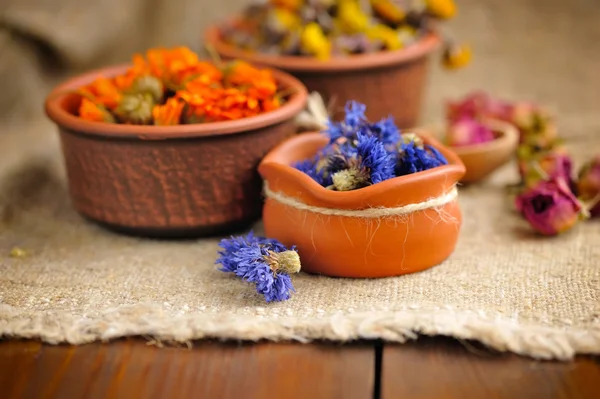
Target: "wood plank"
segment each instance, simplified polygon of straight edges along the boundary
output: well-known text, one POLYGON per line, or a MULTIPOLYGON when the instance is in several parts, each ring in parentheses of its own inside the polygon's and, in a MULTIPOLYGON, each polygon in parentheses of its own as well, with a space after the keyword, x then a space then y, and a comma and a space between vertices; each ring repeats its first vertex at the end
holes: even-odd
POLYGON ((348 345, 343 347, 325 344, 279 344, 267 343, 238 345, 234 344, 200 343, 193 348, 160 348, 148 345, 140 340, 130 339, 107 344, 97 343, 75 347, 42 345, 31 341, 0 341, 0 390, 5 398, 138 398, 268 398, 273 397, 290 398, 372 398, 375 381, 375 353, 373 344, 348 345))
POLYGON ((510 354, 499 354, 476 344, 466 343, 462 344, 454 340, 443 338, 421 338, 416 342, 403 345, 386 345, 383 349, 381 379, 381 399, 412 398, 457 398, 461 399, 476 398, 525 398, 529 399, 542 398, 600 398, 600 362, 598 358, 580 357, 573 362, 558 362, 538 361, 510 354))

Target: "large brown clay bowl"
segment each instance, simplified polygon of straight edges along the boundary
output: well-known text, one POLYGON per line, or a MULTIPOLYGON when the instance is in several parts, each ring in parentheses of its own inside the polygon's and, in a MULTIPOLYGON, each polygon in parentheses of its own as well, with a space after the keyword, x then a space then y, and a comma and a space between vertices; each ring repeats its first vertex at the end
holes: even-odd
MULTIPOLYGON (((458 155, 466 168, 466 172, 460 182, 470 184, 479 182, 487 178, 502 166, 509 162, 515 156, 519 138, 519 132, 515 126, 509 123, 498 120, 489 119, 484 122, 492 129, 496 138, 490 142, 450 148, 458 155)), ((435 136, 443 141, 444 130, 442 127, 435 129, 435 136)))
POLYGON ((70 195, 75 209, 83 215, 108 227, 137 235, 154 236, 199 236, 223 233, 242 228, 260 217, 262 205, 261 180, 256 169, 261 159, 276 145, 295 132, 293 119, 306 105, 307 89, 294 77, 279 71, 272 71, 281 88, 294 91, 289 100, 279 109, 257 116, 233 121, 173 126, 141 126, 90 122, 75 116, 81 98, 72 92, 100 76, 111 77, 123 72, 128 66, 115 66, 87 73, 74 78, 59 86, 48 97, 45 104, 46 114, 58 125, 69 184, 70 195))
POLYGON ((265 234, 287 245, 296 245, 302 261, 302 269, 307 272, 331 276, 365 278, 393 276, 416 272, 438 265, 451 255, 458 239, 462 218, 457 198, 456 184, 465 172, 464 166, 456 155, 432 138, 424 138, 447 158, 450 164, 413 174, 394 178, 368 187, 346 192, 331 191, 321 186, 305 174, 292 167, 295 162, 311 157, 329 141, 321 133, 306 133, 289 139, 272 150, 260 164, 259 171, 265 182, 264 192, 266 199, 263 214, 265 234))
POLYGON ((407 48, 395 51, 386 51, 370 54, 362 54, 322 61, 312 57, 294 56, 278 56, 249 52, 224 42, 218 26, 213 26, 206 31, 205 40, 224 59, 244 59, 253 63, 283 70, 295 76, 305 84, 309 91, 317 91, 322 95, 326 102, 333 101, 335 105, 332 114, 333 119, 340 119, 344 116, 343 108, 348 100, 355 100, 364 103, 367 107, 367 117, 373 121, 392 115, 400 128, 414 127, 419 118, 428 71, 428 58, 440 43, 440 38, 432 33, 407 48))

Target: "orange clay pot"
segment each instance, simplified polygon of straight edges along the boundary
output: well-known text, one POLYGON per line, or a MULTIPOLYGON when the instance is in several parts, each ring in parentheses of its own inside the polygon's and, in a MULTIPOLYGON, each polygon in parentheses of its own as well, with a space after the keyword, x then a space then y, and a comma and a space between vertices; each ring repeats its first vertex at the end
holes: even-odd
POLYGON ((302 261, 302 268, 305 272, 342 277, 369 278, 394 276, 421 271, 439 264, 451 255, 458 239, 462 216, 456 197, 456 184, 465 172, 464 165, 454 153, 432 138, 424 136, 424 140, 442 152, 450 164, 414 174, 398 177, 364 188, 347 192, 335 192, 322 187, 308 176, 292 167, 295 162, 312 157, 329 140, 321 133, 306 133, 287 140, 271 151, 259 165, 259 171, 265 182, 264 191, 266 198, 263 214, 265 234, 287 245, 296 245, 302 261))
POLYGON ((273 74, 281 89, 293 92, 289 100, 278 109, 256 116, 232 121, 172 126, 141 126, 92 122, 81 119, 76 114, 81 97, 73 92, 100 76, 111 77, 124 72, 128 66, 116 66, 87 73, 74 78, 56 88, 48 97, 45 105, 47 114, 58 126, 68 178, 70 195, 75 209, 84 216, 114 230, 144 236, 175 237, 213 235, 237 230, 248 225, 259 218, 262 210, 261 181, 256 169, 260 161, 274 146, 295 133, 294 118, 306 105, 307 91, 298 80, 287 74, 274 70, 273 74))
POLYGON ((218 26, 212 26, 206 31, 205 42, 213 48, 223 59, 244 59, 256 64, 279 69, 288 72, 304 83, 310 92, 315 91, 319 92, 326 102, 333 101, 332 117, 336 120, 344 117, 344 106, 348 100, 356 100, 367 106, 366 116, 371 120, 377 120, 392 115, 398 128, 408 128, 416 125, 420 114, 428 72, 428 61, 431 54, 437 49, 441 42, 438 35, 430 34, 407 48, 394 51, 384 51, 368 54, 360 54, 336 58, 324 61, 308 56, 278 56, 245 51, 223 41, 218 26))

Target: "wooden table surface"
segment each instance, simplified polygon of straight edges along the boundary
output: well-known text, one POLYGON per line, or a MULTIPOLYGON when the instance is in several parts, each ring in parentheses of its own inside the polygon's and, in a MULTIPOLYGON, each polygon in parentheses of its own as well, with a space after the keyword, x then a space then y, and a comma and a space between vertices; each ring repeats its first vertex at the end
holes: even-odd
POLYGON ((600 398, 600 357, 579 357, 573 362, 545 362, 492 351, 474 343, 441 338, 424 338, 402 345, 390 345, 377 342, 363 342, 350 345, 273 343, 248 344, 199 342, 191 347, 164 347, 139 339, 127 339, 106 344, 96 343, 80 346, 52 346, 33 341, 17 341, 7 340, 0 342, 0 398, 279 398, 344 398, 486 398, 600 398))

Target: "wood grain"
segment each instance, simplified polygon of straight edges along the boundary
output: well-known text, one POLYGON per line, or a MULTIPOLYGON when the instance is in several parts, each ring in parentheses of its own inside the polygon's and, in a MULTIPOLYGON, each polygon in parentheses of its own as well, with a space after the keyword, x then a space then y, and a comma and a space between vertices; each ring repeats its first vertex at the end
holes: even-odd
POLYGON ((36 342, 9 341, 0 343, 0 396, 4 398, 171 398, 287 398, 369 398, 373 397, 375 361, 373 346, 365 344, 340 347, 329 345, 262 344, 246 345, 203 343, 192 349, 182 348, 156 348, 136 339, 108 344, 93 344, 76 347, 42 345, 36 342))
POLYGON ((510 354, 501 354, 466 343, 462 344, 454 340, 441 338, 422 338, 417 343, 405 345, 386 345, 382 355, 381 391, 383 399, 409 398, 457 398, 461 399, 476 398, 505 398, 509 399, 524 398, 530 399, 541 398, 567 398, 571 399, 600 398, 600 363, 598 358, 579 357, 573 363, 537 361, 510 354))

